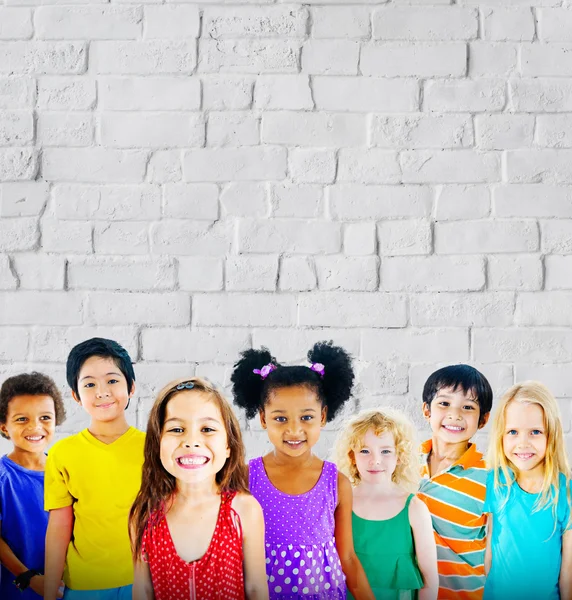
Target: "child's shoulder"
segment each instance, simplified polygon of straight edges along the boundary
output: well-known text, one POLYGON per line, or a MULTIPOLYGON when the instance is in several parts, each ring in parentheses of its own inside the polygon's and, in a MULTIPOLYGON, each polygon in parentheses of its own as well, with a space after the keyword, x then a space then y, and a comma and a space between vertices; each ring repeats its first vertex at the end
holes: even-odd
POLYGON ((82 444, 83 437, 85 429, 79 432, 65 437, 55 442, 48 452, 48 457, 51 458, 72 453, 78 449, 82 444))
POLYGON ((253 520, 263 519, 263 512, 261 506, 254 496, 246 492, 237 492, 232 501, 232 507, 239 516, 243 523, 253 522, 253 520))

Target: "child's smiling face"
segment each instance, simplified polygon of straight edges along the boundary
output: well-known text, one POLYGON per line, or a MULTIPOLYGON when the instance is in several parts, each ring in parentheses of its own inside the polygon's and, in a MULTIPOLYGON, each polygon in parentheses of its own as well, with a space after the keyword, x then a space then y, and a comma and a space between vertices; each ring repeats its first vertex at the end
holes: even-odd
POLYGON ((372 427, 366 433, 362 442, 362 447, 353 449, 355 464, 360 476, 361 482, 368 484, 386 484, 390 483, 398 463, 398 458, 393 434, 387 431, 377 435, 372 427))
POLYGON ((9 437, 13 443, 15 448, 21 451, 29 453, 43 453, 51 442, 55 431, 56 419, 54 399, 47 395, 20 395, 12 398, 8 405, 6 423, 1 425, 3 433, 9 437))

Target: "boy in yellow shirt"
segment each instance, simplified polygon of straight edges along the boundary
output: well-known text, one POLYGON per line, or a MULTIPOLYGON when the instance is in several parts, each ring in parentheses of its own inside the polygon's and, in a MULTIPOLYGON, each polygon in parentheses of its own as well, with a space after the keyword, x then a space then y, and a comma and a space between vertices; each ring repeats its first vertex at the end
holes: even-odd
POLYGON ((101 338, 93 338, 74 346, 67 359, 67 379, 74 399, 89 413, 91 420, 88 428, 56 443, 49 452, 45 474, 45 509, 50 512, 46 540, 46 554, 44 600, 55 600, 62 575, 66 586, 64 600, 131 600, 133 572, 127 521, 130 508, 140 487, 145 434, 127 424, 125 411, 135 390, 135 377, 131 360, 126 350, 114 341, 101 338))

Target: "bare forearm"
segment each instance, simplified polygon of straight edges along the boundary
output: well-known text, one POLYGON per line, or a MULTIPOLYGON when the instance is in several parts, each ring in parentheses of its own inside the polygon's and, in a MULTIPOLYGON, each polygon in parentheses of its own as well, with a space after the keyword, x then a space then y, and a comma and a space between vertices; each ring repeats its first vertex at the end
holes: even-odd
POLYGON ((561 600, 572 600, 572 573, 566 572, 561 571, 559 582, 559 586, 560 596, 561 600))
POLYGON ((28 567, 20 561, 2 537, 0 539, 0 563, 16 577, 28 570, 28 567))
POLYGON ((355 554, 352 556, 342 560, 342 566, 344 573, 346 576, 346 585, 355 600, 375 600, 375 597, 372 591, 361 563, 355 554))
POLYGON ((44 600, 56 600, 64 569, 67 551, 71 538, 72 531, 71 522, 67 528, 50 520, 48 527, 46 536, 45 557, 45 569, 44 600))

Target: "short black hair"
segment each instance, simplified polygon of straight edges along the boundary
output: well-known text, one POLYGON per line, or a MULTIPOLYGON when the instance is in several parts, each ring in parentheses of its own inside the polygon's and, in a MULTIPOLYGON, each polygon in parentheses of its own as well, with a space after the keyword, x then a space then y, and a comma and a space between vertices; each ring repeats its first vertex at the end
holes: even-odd
POLYGON ((450 388, 454 391, 460 388, 465 394, 472 393, 475 397, 480 409, 480 422, 484 416, 492 410, 493 396, 492 388, 484 375, 472 366, 464 364, 457 364, 444 367, 431 374, 425 383, 423 390, 423 403, 430 407, 433 400, 440 390, 444 388, 450 388))
POLYGON ((85 361, 94 356, 112 359, 126 379, 129 392, 131 392, 135 379, 135 375, 131 359, 128 353, 120 344, 113 340, 95 337, 80 343, 73 347, 68 356, 66 366, 66 377, 68 384, 75 394, 79 397, 78 385, 77 384, 80 370, 85 361))
POLYGON ((231 378, 235 404, 244 409, 248 420, 252 418, 264 407, 274 389, 292 386, 305 386, 315 391, 323 406, 327 407, 327 421, 333 420, 337 412, 351 396, 354 378, 351 356, 342 348, 330 342, 317 342, 306 355, 310 363, 321 363, 324 367, 324 376, 307 366, 285 366, 278 363, 267 348, 245 350, 241 353, 241 357, 235 364, 231 378), (254 372, 269 364, 277 367, 264 379, 254 372))
MULTIPOLYGON (((54 381, 48 376, 38 372, 32 372, 12 376, 5 380, 0 388, 0 424, 6 424, 9 403, 14 397, 27 395, 36 396, 48 396, 52 398, 54 402, 56 425, 59 425, 65 421, 66 415, 64 404, 60 391, 54 381)), ((0 435, 5 438, 9 439, 4 433, 0 431, 0 435)))

